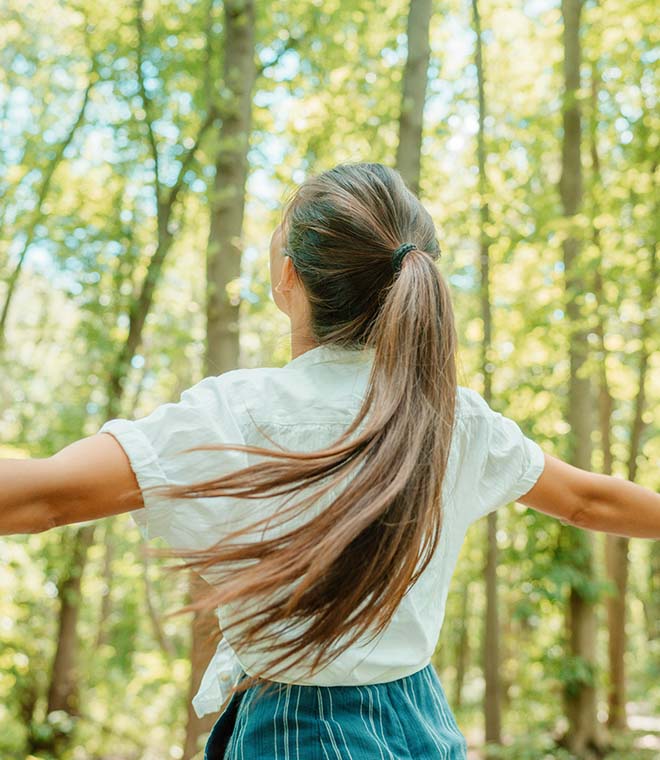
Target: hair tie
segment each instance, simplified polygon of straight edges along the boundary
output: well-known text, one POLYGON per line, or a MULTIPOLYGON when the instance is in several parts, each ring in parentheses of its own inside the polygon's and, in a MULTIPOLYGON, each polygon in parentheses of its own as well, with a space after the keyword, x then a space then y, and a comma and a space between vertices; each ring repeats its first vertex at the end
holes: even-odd
POLYGON ((392 265, 395 272, 400 271, 402 264, 403 259, 408 252, 412 250, 417 249, 417 245, 414 243, 404 243, 396 249, 392 255, 392 265))

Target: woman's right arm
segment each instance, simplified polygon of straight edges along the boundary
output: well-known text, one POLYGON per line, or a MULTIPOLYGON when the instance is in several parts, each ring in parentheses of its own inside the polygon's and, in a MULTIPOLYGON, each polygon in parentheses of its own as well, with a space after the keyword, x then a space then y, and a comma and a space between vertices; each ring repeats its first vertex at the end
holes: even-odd
POLYGON ((531 490, 517 499, 519 503, 556 518, 565 523, 578 527, 622 536, 660 539, 660 494, 622 478, 589 472, 573 466, 544 452, 545 464, 543 472, 531 490))

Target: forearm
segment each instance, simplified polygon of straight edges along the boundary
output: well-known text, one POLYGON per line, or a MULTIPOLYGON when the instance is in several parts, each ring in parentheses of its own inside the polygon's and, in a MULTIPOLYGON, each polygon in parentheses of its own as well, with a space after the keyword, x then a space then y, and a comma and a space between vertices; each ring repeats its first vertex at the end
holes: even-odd
POLYGON ((589 496, 585 507, 576 517, 575 523, 580 527, 622 536, 660 539, 660 495, 646 488, 619 477, 600 475, 596 481, 598 485, 589 496))
POLYGON ((41 532, 55 526, 56 522, 50 506, 41 489, 44 477, 44 472, 48 467, 47 460, 31 459, 0 459, 0 535, 41 532))

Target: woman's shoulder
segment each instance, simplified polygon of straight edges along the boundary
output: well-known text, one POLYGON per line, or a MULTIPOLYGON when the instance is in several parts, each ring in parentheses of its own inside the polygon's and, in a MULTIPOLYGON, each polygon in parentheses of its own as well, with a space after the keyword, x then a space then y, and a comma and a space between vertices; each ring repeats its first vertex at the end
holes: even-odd
POLYGON ((457 419, 466 419, 474 417, 487 417, 494 413, 484 398, 476 391, 470 388, 463 386, 457 386, 456 411, 456 415, 457 419))

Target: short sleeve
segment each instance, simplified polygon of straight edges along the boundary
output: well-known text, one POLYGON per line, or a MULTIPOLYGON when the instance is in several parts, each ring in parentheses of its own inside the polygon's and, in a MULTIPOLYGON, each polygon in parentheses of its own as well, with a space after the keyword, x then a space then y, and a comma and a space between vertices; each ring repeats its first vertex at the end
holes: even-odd
POLYGON ((148 490, 153 486, 190 484, 216 478, 247 466, 246 453, 238 451, 184 451, 193 447, 223 443, 244 444, 236 413, 237 399, 232 397, 221 375, 207 378, 181 394, 180 402, 163 404, 147 416, 136 420, 114 419, 105 423, 98 432, 111 434, 124 449, 143 495, 144 508, 129 512, 145 539, 162 538, 173 548, 205 548, 220 540, 233 525, 238 500, 220 497, 197 499, 167 499, 148 490))
POLYGON ((467 400, 469 409, 464 420, 463 434, 466 438, 463 447, 465 455, 461 475, 465 482, 460 510, 468 524, 517 499, 531 490, 543 472, 545 461, 543 450, 537 443, 525 435, 516 422, 491 409, 484 399, 473 391, 467 391, 467 400))

